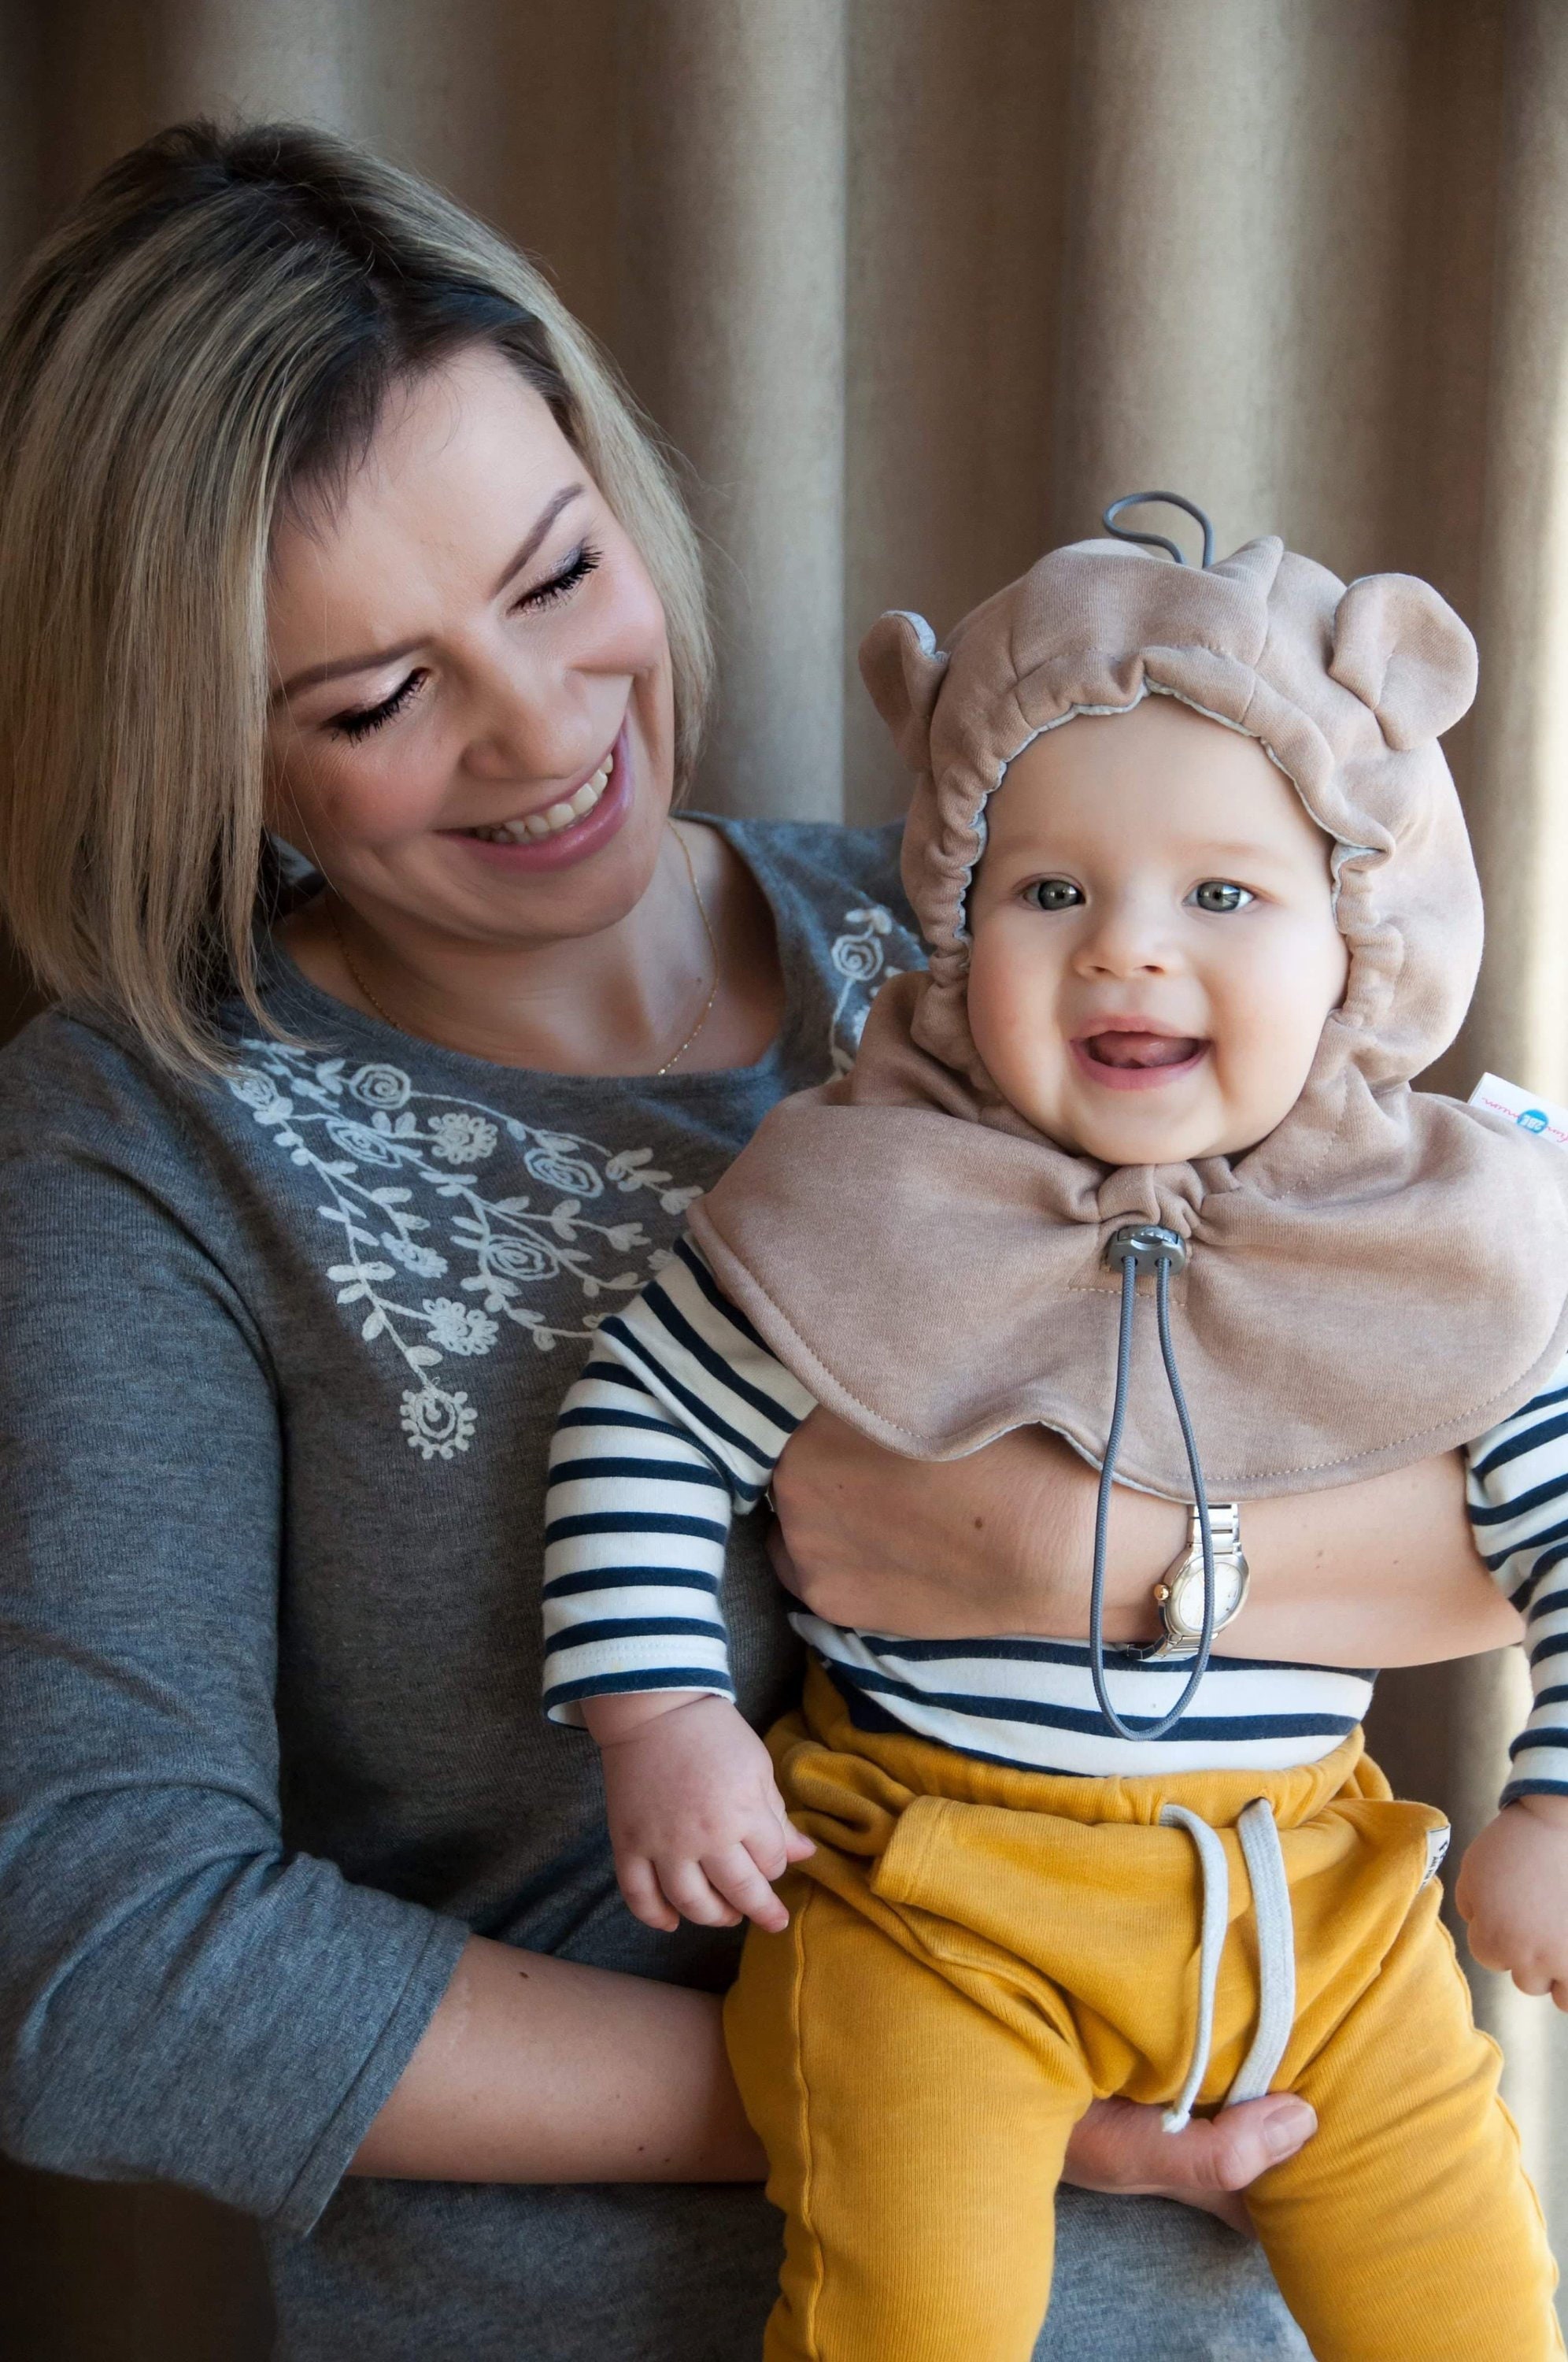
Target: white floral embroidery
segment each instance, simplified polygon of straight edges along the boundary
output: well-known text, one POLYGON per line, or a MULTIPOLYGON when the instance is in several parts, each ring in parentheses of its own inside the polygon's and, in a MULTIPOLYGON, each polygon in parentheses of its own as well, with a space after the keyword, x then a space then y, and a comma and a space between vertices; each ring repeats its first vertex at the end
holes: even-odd
MULTIPOLYGON (((414 1383, 401 1396, 400 1421, 410 1447, 428 1462, 469 1451, 480 1417, 467 1392, 444 1388, 433 1374, 448 1357, 480 1359, 496 1348, 503 1320, 523 1330, 539 1352, 591 1336, 614 1298, 635 1292, 670 1261, 670 1250, 649 1240, 639 1220, 615 1220, 615 1200, 650 1192, 666 1216, 679 1216, 700 1192, 655 1166, 650 1147, 620 1150, 525 1122, 485 1104, 418 1090, 405 1070, 383 1061, 359 1065, 250 1038, 240 1045, 249 1062, 227 1076, 228 1088, 292 1163, 316 1176, 327 1199, 316 1211, 340 1232, 345 1258, 326 1269, 342 1307, 361 1307, 360 1337, 397 1354, 414 1383), (503 1140, 517 1150, 523 1172, 540 1193, 490 1194, 475 1169, 495 1156, 503 1140), (551 1318, 525 1297, 569 1282, 578 1325, 551 1318), (452 1294, 402 1293, 403 1279, 456 1281, 452 1294)), ((847 911, 829 959, 841 982, 830 1020, 828 1048, 834 1072, 848 1069, 875 990, 900 970, 887 958, 903 936, 887 908, 873 904, 847 911)))
POLYGON ((616 1220, 614 1199, 649 1192, 666 1215, 681 1215, 699 1190, 677 1185, 646 1146, 616 1151, 482 1107, 417 1090, 404 1071, 383 1062, 358 1066, 255 1039, 242 1043, 249 1062, 228 1076, 228 1087, 293 1164, 315 1174, 327 1196, 318 1214, 341 1231, 346 1257, 327 1269, 340 1305, 363 1307, 360 1337, 395 1352, 416 1383, 402 1398, 401 1421, 410 1445, 428 1461, 468 1451, 479 1416, 466 1393, 447 1391, 431 1374, 448 1357, 480 1358, 496 1347, 503 1319, 522 1330, 543 1352, 565 1339, 587 1339, 602 1317, 595 1301, 635 1292, 668 1258, 636 1220, 616 1220), (518 1149, 524 1171, 546 1194, 490 1194, 472 1168, 494 1154, 503 1136, 518 1149), (525 1301, 525 1289, 569 1280, 581 1309, 573 1326, 525 1301), (433 1280, 458 1274, 456 1293, 403 1296, 399 1274, 433 1280))
POLYGON ((425 1299, 422 1308, 429 1317, 429 1334, 432 1341, 445 1351, 461 1355, 477 1355, 488 1352, 495 1343, 499 1331, 495 1321, 480 1312, 449 1298, 425 1299))
POLYGON ((428 1383, 417 1392, 405 1392, 402 1398, 401 1421, 412 1448, 416 1448, 426 1462, 436 1457, 448 1462, 456 1451, 467 1451, 477 1422, 477 1416, 464 1392, 447 1393, 428 1383))
POLYGON ((853 1063, 872 998, 883 983, 902 972, 888 961, 884 940, 893 933, 895 922, 889 911, 878 904, 845 912, 845 930, 834 941, 830 955, 833 966, 843 979, 834 1011, 830 1033, 830 1050, 834 1073, 846 1073, 853 1063))
POLYGON ((433 1154, 456 1165, 489 1157, 494 1151, 498 1137, 496 1126, 482 1118, 462 1110, 450 1110, 431 1118, 429 1129, 433 1154))

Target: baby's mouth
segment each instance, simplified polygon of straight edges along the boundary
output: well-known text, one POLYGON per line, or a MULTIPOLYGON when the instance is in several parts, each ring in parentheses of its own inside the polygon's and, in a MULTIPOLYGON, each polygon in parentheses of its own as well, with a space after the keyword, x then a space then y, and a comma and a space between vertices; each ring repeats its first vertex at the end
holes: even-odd
POLYGON ((1113 1031, 1081 1038, 1079 1047, 1090 1062, 1116 1069, 1143 1070, 1181 1065, 1194 1061, 1207 1045, 1199 1037, 1175 1037, 1153 1032, 1113 1031))

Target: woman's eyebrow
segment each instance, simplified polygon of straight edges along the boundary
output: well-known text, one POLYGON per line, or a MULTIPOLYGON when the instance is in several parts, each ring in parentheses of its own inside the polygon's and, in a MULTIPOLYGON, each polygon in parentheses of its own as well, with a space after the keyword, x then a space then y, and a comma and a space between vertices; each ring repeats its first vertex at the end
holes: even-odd
MULTIPOLYGON (((302 669, 274 690, 271 702, 276 707, 303 690, 337 678, 370 669, 408 656, 423 644, 418 638, 374 651, 331 660, 302 669)), ((546 505, 521 546, 498 578, 490 596, 496 599, 532 559, 561 513, 585 491, 582 483, 575 483, 559 490, 546 505)))
POLYGON ((496 580, 491 595, 492 599, 498 597, 536 554, 555 522, 571 502, 581 496, 584 489, 582 483, 574 483, 558 491, 548 502, 522 545, 496 580))

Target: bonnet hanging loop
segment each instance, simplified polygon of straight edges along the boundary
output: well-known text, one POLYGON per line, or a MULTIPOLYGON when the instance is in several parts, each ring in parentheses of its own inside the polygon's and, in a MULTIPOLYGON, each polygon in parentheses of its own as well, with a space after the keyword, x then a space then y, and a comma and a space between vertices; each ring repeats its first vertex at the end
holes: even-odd
POLYGON ((1217 1584, 1209 1505, 1188 1410, 1176 1366, 1169 1317, 1169 1283, 1172 1271, 1182 1272, 1190 1258, 1187 1243, 1176 1231, 1163 1224, 1131 1224, 1113 1231, 1104 1250, 1104 1262, 1122 1274, 1112 1415, 1100 1472, 1097 1506, 1090 1602, 1090 1670, 1098 1703, 1112 1732, 1127 1740, 1162 1738, 1180 1722, 1208 1671, 1217 1618, 1217 1584), (1204 1582, 1204 1609, 1201 1633, 1192 1671, 1176 1703, 1160 1720, 1132 1725, 1121 1718, 1110 1703, 1106 1677, 1103 1624, 1105 1568, 1110 1499, 1125 1420, 1138 1278, 1152 1274, 1155 1281, 1157 1326, 1162 1358, 1187 1460, 1200 1538, 1204 1582))
POLYGON ((1202 509, 1184 496, 1165 491, 1148 491, 1121 497, 1103 511, 1102 521, 1107 532, 1113 537, 1164 550, 1179 567, 1188 563, 1178 545, 1165 535, 1123 527, 1118 521, 1125 509, 1143 505, 1165 505, 1179 509, 1199 525, 1203 535, 1202 568, 1208 570, 1214 559, 1214 535, 1211 521, 1202 509))

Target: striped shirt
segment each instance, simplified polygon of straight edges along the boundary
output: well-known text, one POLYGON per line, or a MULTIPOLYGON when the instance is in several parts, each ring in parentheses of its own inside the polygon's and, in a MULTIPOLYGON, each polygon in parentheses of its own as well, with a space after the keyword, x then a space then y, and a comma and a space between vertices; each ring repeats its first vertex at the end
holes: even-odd
MULTIPOLYGON (((756 1511, 788 1439, 816 1402, 723 1295, 695 1243, 684 1237, 657 1280, 599 1328, 592 1357, 564 1404, 552 1445, 545 1550, 546 1708, 555 1720, 580 1723, 582 1699, 613 1692, 680 1689, 733 1697, 720 1594, 732 1516, 756 1511)), ((829 1672, 861 1727, 906 1730, 951 1748, 1021 1768, 1097 1776, 1218 1768, 1284 1769, 1321 1760, 1358 1725, 1371 1701, 1372 1672, 1217 1656, 1181 1723, 1159 1739, 1122 1739, 1109 1728, 1095 1699, 1086 1646, 1025 1636, 924 1641, 834 1625, 800 1610, 790 1619, 829 1672)), ((1568 1786, 1568 1363, 1549 1390, 1472 1448, 1469 1494, 1481 1547, 1498 1580, 1529 1616, 1539 1698, 1507 1794, 1568 1786), (1562 1652, 1562 1683, 1551 1683, 1551 1660, 1562 1652)), ((1178 1697, 1191 1662, 1151 1662, 1127 1649, 1106 1652, 1110 1699, 1123 1720, 1159 1720, 1178 1697)))

